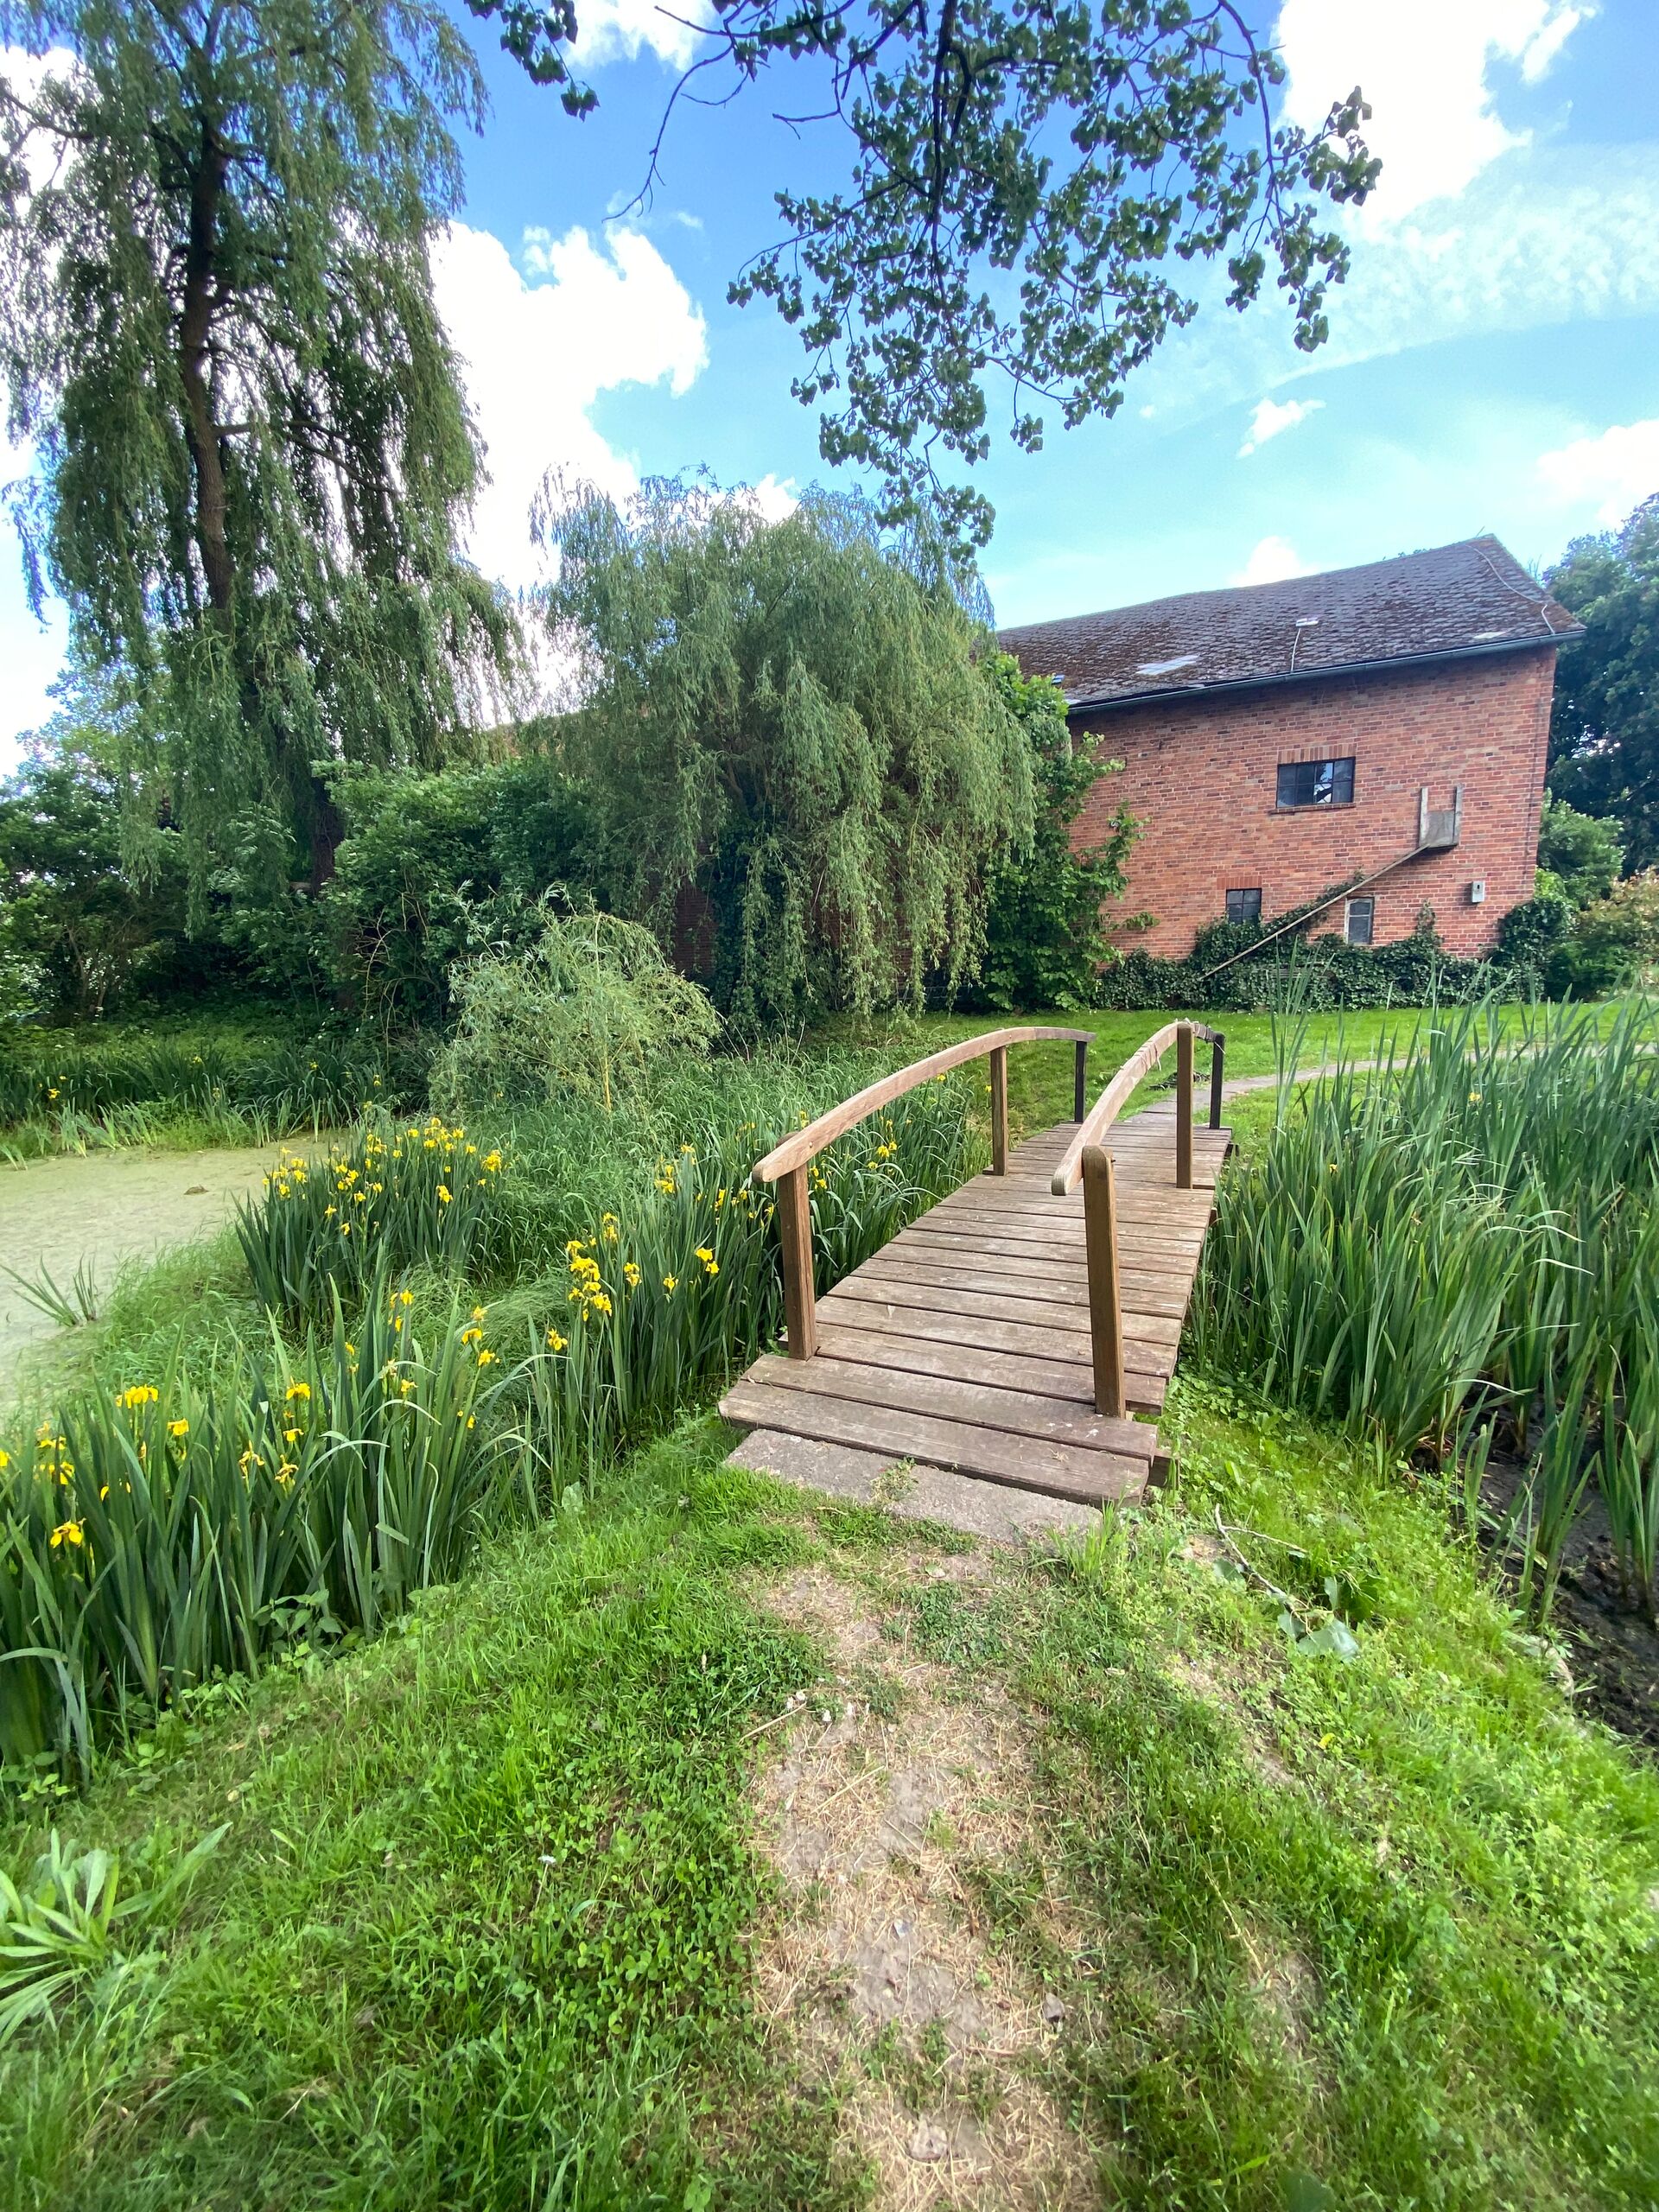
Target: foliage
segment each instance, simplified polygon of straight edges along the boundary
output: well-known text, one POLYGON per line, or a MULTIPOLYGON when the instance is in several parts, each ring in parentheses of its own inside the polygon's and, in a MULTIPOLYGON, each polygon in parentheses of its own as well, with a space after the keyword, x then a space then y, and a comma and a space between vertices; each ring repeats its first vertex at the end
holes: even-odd
POLYGON ((1537 859, 1540 870, 1579 908, 1607 894, 1620 874, 1624 851, 1616 822, 1581 812, 1548 790, 1542 800, 1537 859))
POLYGON ((1376 1079, 1346 1067, 1290 1104, 1260 1156, 1224 1180, 1217 1220, 1206 1248, 1196 1326, 1205 1357, 1311 1412, 1382 1436, 1392 1448, 1444 1459, 1471 1449, 1475 1427, 1499 1421, 1520 1448, 1535 1447, 1525 1577, 1546 1607, 1560 1567, 1560 1547, 1596 1465, 1628 1591, 1652 1613, 1659 1593, 1659 1072, 1651 1009, 1633 1004, 1598 1028, 1586 1016, 1540 1014, 1506 1036, 1488 1006, 1443 1011, 1406 1062, 1386 1051, 1376 1079))
POLYGON ((1582 991, 1605 990, 1644 976, 1659 960, 1659 869, 1649 868, 1614 883, 1606 895, 1585 905, 1575 918, 1573 935, 1576 960, 1573 979, 1582 991))
POLYGON ((0 1869, 0 2046, 79 1992, 129 1973, 140 1962, 130 1945, 185 1889, 227 1831, 223 1823, 159 1872, 152 1867, 150 1886, 123 1890, 121 1862, 102 1848, 78 1853, 53 1832, 48 1849, 22 1883, 15 1883, 0 1869))
POLYGON ((0 1126, 13 1156, 185 1136, 196 1143, 265 1141, 285 1133, 346 1122, 372 1100, 394 1109, 424 1093, 427 1065, 419 1053, 389 1057, 360 1035, 271 1026, 263 1033, 219 1022, 184 1028, 175 1033, 20 1031, 0 1057, 0 1126))
POLYGON ((548 1102, 568 1093, 612 1111, 619 1097, 642 1087, 654 1062, 671 1054, 707 1051, 718 1036, 719 1019, 701 988, 674 971, 647 929, 597 912, 564 915, 543 912, 537 935, 518 952, 490 951, 457 969, 450 977, 458 1021, 434 1069, 434 1096, 448 1103, 519 1105, 548 1102))
MULTIPOLYGON (((110 1383, 107 1362, 44 1423, 32 1454, 8 1439, 11 1466, 0 1478, 0 1663, 14 1679, 0 1715, 0 1759, 47 1751, 87 1771, 99 1745, 221 1671, 254 1671, 282 1650, 321 1644, 396 1618, 415 1591, 457 1573, 486 1530, 556 1501, 770 1341, 782 1320, 772 1203, 747 1180, 754 1157, 809 1116, 785 1100, 843 1095, 849 1067, 833 1059, 819 1073, 779 1065, 728 1090, 728 1107, 753 1109, 638 1156, 661 1122, 569 1104, 570 1150, 529 1141, 537 1174, 439 1123, 391 1131, 372 1123, 323 1164, 289 1158, 239 1220, 238 1238, 273 1334, 264 1359, 242 1350, 193 1382, 162 1328, 156 1382, 110 1383), (609 1150, 597 1164, 575 1148, 598 1122, 609 1150)), ((968 1090, 944 1082, 901 1103, 882 1127, 855 1131, 818 1164, 812 1196, 815 1245, 826 1282, 846 1272, 970 1172, 968 1090)), ((706 1115, 719 1090, 702 1067, 697 1109, 706 1115)))
POLYGON ((821 85, 814 119, 838 123, 853 138, 853 175, 844 190, 786 188, 777 194, 786 237, 753 257, 731 289, 739 302, 766 296, 800 332, 809 364, 794 389, 804 404, 839 398, 819 419, 824 458, 872 467, 886 482, 890 516, 915 514, 934 499, 962 544, 983 544, 990 530, 989 505, 968 486, 940 487, 938 461, 982 461, 989 451, 988 373, 1011 380, 1014 443, 1029 452, 1043 443, 1045 403, 1070 427, 1120 405, 1127 376, 1197 311, 1168 264, 1225 261, 1229 305, 1242 310, 1258 296, 1272 261, 1305 352, 1324 340, 1326 288, 1346 274, 1348 254, 1338 232, 1321 227, 1322 201, 1363 201, 1377 171, 1357 134, 1368 111, 1357 89, 1311 134, 1271 112, 1283 67, 1230 6, 1175 7, 1126 0, 1098 14, 963 0, 943 12, 789 0, 733 0, 720 9, 688 77, 727 70, 732 93, 785 58, 807 65, 821 85))
POLYGON ((564 739, 565 761, 591 800, 602 904, 654 928, 744 1028, 786 1026, 830 1007, 918 1006, 934 971, 951 993, 976 969, 983 942, 987 870, 1030 843, 1033 794, 1027 747, 1002 689, 976 654, 981 633, 938 577, 882 544, 857 506, 811 495, 785 521, 767 524, 751 504, 674 482, 653 482, 625 509, 589 490, 546 517, 560 566, 545 607, 557 646, 581 666, 586 696, 564 739))
POLYGON ((326 877, 336 826, 313 764, 333 760, 430 763, 512 665, 515 630, 504 602, 453 550, 478 474, 475 447, 432 296, 429 247, 461 194, 451 120, 481 121, 482 86, 471 53, 442 8, 426 0, 378 0, 341 10, 311 0, 35 0, 8 9, 9 34, 38 56, 57 40, 73 48, 73 71, 13 64, 0 91, 0 182, 8 213, 0 274, 0 348, 15 433, 35 440, 35 468, 15 506, 35 596, 49 582, 68 603, 76 648, 87 664, 123 670, 140 706, 126 760, 141 788, 168 796, 200 911, 211 855, 230 854, 254 823, 269 891, 296 874, 326 877))
POLYGON ((199 1390, 175 1370, 117 1389, 101 1382, 42 1426, 32 1451, 16 1447, 0 1498, 0 1654, 12 1679, 0 1716, 0 1756, 16 1760, 48 1749, 84 1775, 91 1771, 97 1739, 227 1670, 254 1670, 275 1651, 377 1626, 403 1611, 412 1591, 452 1578, 470 1553, 480 1516, 513 1478, 514 1463, 486 1420, 493 1383, 476 1329, 452 1320, 429 1358, 404 1322, 406 1300, 383 1285, 349 1326, 336 1300, 331 1323, 292 1352, 276 1339, 232 1382, 199 1390))
POLYGON ((1192 954, 1183 960, 1164 959, 1136 949, 1121 954, 1098 973, 1093 1002, 1100 1007, 1313 1012, 1426 1005, 1479 996, 1493 987, 1491 965, 1449 955, 1441 943, 1432 908, 1423 908, 1409 937, 1381 945, 1358 947, 1333 932, 1306 938, 1294 931, 1263 956, 1236 959, 1217 973, 1219 963, 1258 942, 1266 932, 1261 924, 1215 922, 1198 932, 1192 954))
POLYGON ((298 1325, 327 1311, 331 1296, 338 1295, 351 1317, 359 1312, 376 1285, 423 1266, 460 1276, 471 1273, 505 1162, 499 1148, 484 1149, 436 1116, 398 1126, 372 1119, 321 1159, 287 1152, 264 1176, 263 1196, 237 1208, 236 1231, 255 1293, 267 1311, 298 1325))
POLYGON ((1098 781, 1120 767, 1090 746, 1073 746, 1062 693, 1049 678, 1025 678, 1013 657, 998 653, 989 658, 988 672, 1024 728, 1032 758, 1036 803, 1031 853, 996 864, 988 879, 984 968, 970 995, 976 1005, 1003 1011, 1035 1007, 1074 1010, 1091 1004, 1097 971, 1109 956, 1101 916, 1103 902, 1123 889, 1123 864, 1135 830, 1133 819, 1121 807, 1096 842, 1079 849, 1073 844, 1073 826, 1098 781))
POLYGON ((1558 661, 1551 724, 1549 784, 1553 791, 1578 808, 1618 823, 1630 866, 1644 869, 1659 862, 1659 494, 1637 506, 1618 530, 1574 541, 1547 580, 1554 596, 1585 625, 1586 635, 1562 646, 1558 661))
POLYGON ((1547 989, 1548 978, 1572 934, 1574 919, 1574 906, 1561 885, 1541 879, 1536 896, 1511 908, 1500 920, 1492 953, 1492 964, 1516 978, 1529 981, 1536 990, 1547 989))
POLYGON ((581 798, 545 753, 533 752, 504 762, 425 775, 359 769, 337 777, 331 787, 346 829, 323 901, 328 985, 365 1020, 384 1033, 450 1019, 454 965, 496 946, 535 941, 544 914, 539 903, 551 889, 587 889, 585 810, 581 798))
POLYGON ((165 988, 193 965, 185 957, 182 868, 175 836, 162 848, 162 863, 149 885, 137 887, 121 871, 119 796, 90 766, 36 752, 0 788, 0 956, 19 969, 31 1010, 68 1020, 97 1019, 149 984, 165 988))

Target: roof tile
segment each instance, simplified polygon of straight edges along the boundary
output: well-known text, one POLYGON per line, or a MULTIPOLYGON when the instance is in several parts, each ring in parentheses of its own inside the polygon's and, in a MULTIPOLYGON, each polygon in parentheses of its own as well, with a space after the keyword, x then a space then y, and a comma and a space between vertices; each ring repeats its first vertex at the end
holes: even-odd
POLYGON ((1454 657, 1579 635, 1581 625, 1532 579, 1495 537, 1487 536, 1372 563, 1274 583, 1182 594, 1129 607, 1002 630, 998 639, 1029 675, 1054 675, 1071 705, 1101 704, 1221 686, 1274 683, 1392 661, 1454 657))

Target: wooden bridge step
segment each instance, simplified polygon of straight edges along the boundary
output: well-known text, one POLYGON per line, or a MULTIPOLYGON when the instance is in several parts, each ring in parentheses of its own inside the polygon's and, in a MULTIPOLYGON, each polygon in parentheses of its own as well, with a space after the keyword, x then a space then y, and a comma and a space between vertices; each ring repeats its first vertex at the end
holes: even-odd
POLYGON ((816 1390, 781 1389, 745 1377, 734 1384, 721 1403, 721 1413, 732 1421, 834 1443, 851 1445, 1088 1503, 1139 1497, 1146 1486, 1151 1460, 1128 1457, 882 1406, 861 1403, 816 1390))
MULTIPOLYGON (((1073 1332, 1030 1325, 1002 1317, 970 1316, 922 1308, 902 1308, 836 1291, 817 1304, 819 1322, 856 1326, 863 1315, 890 1333, 901 1315, 903 1330, 922 1338, 1007 1352, 1091 1363, 1093 1350, 1086 1330, 1073 1332)), ((1128 1397, 1133 1406, 1154 1409, 1162 1403, 1165 1381, 1173 1370, 1173 1357, 1169 1352, 1128 1339, 1124 1346, 1128 1397)))
MULTIPOLYGON (((935 1273, 929 1281, 866 1265, 836 1286, 836 1293, 898 1308, 918 1307, 963 1316, 970 1321, 988 1313, 1002 1313, 1007 1319, 1069 1331, 1087 1330, 1086 1306, 1046 1298, 1037 1285, 1027 1284, 1020 1294, 997 1278, 966 1279, 955 1268, 935 1273)), ((1125 1337, 1174 1350, 1182 1332, 1180 1319, 1135 1310, 1126 1300, 1125 1337)))
MULTIPOLYGON (((1087 1276, 1080 1258, 1073 1264, 1046 1262, 1036 1255, 1023 1261, 992 1261, 970 1252, 957 1256, 900 1239, 855 1271, 861 1279, 873 1283, 893 1280, 927 1282, 947 1278, 989 1296, 1039 1299, 1085 1308, 1088 1302, 1087 1276)), ((1125 1301, 1141 1313, 1181 1319, 1188 1302, 1184 1278, 1149 1275, 1132 1279, 1129 1270, 1119 1268, 1125 1301)))
POLYGON ((1093 1408, 1029 1391, 895 1369, 841 1354, 826 1357, 822 1345, 812 1361, 801 1363, 765 1356, 747 1370, 747 1382, 785 1390, 805 1390, 892 1409, 952 1421, 1149 1462, 1155 1448, 1155 1432, 1143 1424, 1103 1416, 1093 1408))
POLYGON ((842 1359, 976 1383, 984 1383, 1094 1406, 1092 1368, 1083 1362, 1058 1357, 1039 1357, 914 1336, 899 1328, 882 1329, 878 1308, 868 1307, 845 1312, 821 1323, 816 1361, 798 1363, 803 1372, 813 1372, 817 1359, 842 1359))

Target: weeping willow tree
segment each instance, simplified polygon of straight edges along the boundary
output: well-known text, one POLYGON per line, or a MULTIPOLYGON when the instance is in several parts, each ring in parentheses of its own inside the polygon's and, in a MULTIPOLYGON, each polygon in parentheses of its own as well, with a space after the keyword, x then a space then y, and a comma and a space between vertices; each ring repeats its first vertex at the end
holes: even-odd
MULTIPOLYGON (((471 51, 434 0, 66 0, 0 10, 0 30, 33 54, 0 79, 0 346, 14 436, 33 441, 35 465, 13 499, 36 607, 48 583, 67 601, 79 658, 125 671, 140 705, 131 767, 184 830, 198 893, 216 856, 263 855, 271 877, 327 872, 335 830, 323 777, 331 763, 431 764, 512 670, 517 634, 505 601, 454 553, 479 470, 478 451, 432 296, 428 246, 461 188, 452 121, 481 121, 482 86, 471 51)), ((505 42, 535 64, 536 11, 507 7, 505 42)))
POLYGON ((651 923, 743 1026, 775 1027, 832 1007, 919 1006, 931 980, 954 993, 982 955, 988 870, 1031 841, 1033 784, 1023 731, 980 658, 987 631, 951 587, 950 569, 926 545, 884 543, 860 505, 813 494, 784 521, 768 524, 752 504, 676 481, 654 481, 626 506, 587 491, 542 517, 560 558, 544 607, 556 650, 574 674, 582 702, 561 737, 569 764, 592 793, 607 905, 651 923))

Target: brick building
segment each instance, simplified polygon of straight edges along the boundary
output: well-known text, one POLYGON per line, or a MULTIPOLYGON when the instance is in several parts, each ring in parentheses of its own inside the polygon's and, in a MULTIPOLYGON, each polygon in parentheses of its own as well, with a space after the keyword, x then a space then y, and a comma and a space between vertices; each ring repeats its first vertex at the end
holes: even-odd
POLYGON ((1341 882, 1350 888, 1314 926, 1380 944, 1409 934, 1420 908, 1432 905, 1447 950, 1466 955, 1487 949, 1504 913, 1531 895, 1556 652, 1580 627, 1490 536, 1382 562, 1277 583, 1195 594, 1002 632, 1001 641, 1029 675, 1054 675, 1066 696, 1071 728, 1125 767, 1097 785, 1075 832, 1080 842, 1099 836, 1103 819, 1125 804, 1144 826, 1130 858, 1123 912, 1151 912, 1155 924, 1133 940, 1160 956, 1184 957, 1200 927, 1220 918, 1272 919, 1341 882))

